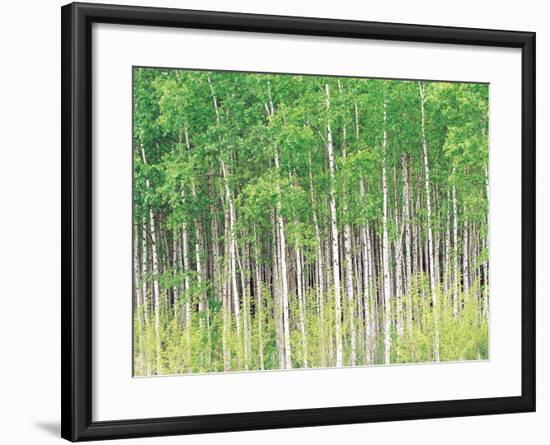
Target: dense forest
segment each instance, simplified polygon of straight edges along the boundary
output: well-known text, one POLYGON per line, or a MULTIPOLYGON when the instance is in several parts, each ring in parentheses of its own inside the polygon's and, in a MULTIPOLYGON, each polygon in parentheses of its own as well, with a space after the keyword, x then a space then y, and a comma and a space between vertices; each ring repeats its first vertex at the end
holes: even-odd
POLYGON ((133 75, 133 153, 134 375, 139 376, 174 374, 488 359, 489 273, 488 246, 488 85, 477 84, 135 68, 133 75))

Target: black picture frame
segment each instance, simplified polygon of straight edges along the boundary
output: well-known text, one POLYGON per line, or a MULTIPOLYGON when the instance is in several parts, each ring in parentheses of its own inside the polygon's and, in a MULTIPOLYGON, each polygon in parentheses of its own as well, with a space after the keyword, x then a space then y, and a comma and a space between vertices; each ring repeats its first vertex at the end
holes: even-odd
POLYGON ((280 428, 492 414, 535 411, 535 33, 507 31, 291 17, 96 4, 74 3, 62 7, 62 112, 61 116, 62 152, 62 245, 62 346, 62 438, 74 441, 280 428), (522 189, 521 193, 522 205, 521 396, 325 408, 191 416, 103 421, 92 421, 92 95, 92 45, 91 28, 93 23, 99 23, 220 30, 417 42, 520 48, 522 56, 522 189))

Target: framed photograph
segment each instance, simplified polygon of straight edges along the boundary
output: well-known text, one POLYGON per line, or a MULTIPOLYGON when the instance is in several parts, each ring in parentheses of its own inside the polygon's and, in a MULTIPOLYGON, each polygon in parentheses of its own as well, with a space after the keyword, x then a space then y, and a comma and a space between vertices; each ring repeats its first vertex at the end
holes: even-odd
POLYGON ((535 33, 76 3, 62 7, 62 437, 75 441, 535 411, 535 33))

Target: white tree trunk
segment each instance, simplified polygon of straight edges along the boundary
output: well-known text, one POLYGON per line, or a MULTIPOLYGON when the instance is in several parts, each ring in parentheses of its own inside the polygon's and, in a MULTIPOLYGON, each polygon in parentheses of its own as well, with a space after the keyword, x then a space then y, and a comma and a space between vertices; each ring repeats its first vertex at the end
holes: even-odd
POLYGON ((229 256, 229 245, 228 241, 230 237, 229 234, 229 213, 226 206, 224 204, 224 250, 223 255, 224 259, 223 264, 223 273, 224 279, 221 284, 222 294, 223 329, 222 334, 224 365, 224 371, 228 371, 231 370, 231 355, 229 343, 230 325, 230 313, 231 309, 230 298, 231 293, 230 289, 229 270, 229 264, 228 260, 229 256))
POLYGON ((141 266, 142 280, 142 296, 144 307, 143 307, 145 323, 147 325, 149 322, 149 301, 147 281, 148 265, 147 240, 147 232, 146 228, 147 222, 144 216, 143 223, 141 232, 142 252, 141 266))
POLYGON ((412 332, 412 298, 411 294, 412 266, 411 242, 410 211, 410 204, 409 181, 407 156, 402 154, 403 193, 403 221, 405 232, 405 274, 406 316, 406 326, 410 335, 412 332))
POLYGON ((434 319, 434 361, 439 362, 439 314, 437 296, 436 280, 435 275, 436 271, 434 255, 434 245, 432 225, 432 216, 431 193, 427 141, 425 131, 425 95, 423 82, 419 82, 419 86, 421 105, 421 133, 423 152, 425 180, 426 204, 427 215, 428 235, 429 269, 432 300, 434 319))
MULTIPOLYGON (((353 366, 356 364, 356 344, 355 315, 354 286, 353 282, 354 278, 353 271, 352 246, 352 232, 350 224, 346 221, 344 225, 344 254, 346 291, 348 304, 348 327, 350 335, 350 365, 353 366)), ((346 146, 347 134, 345 120, 344 118, 342 126, 342 156, 346 160, 346 146)), ((348 200, 346 187, 344 183, 343 192, 343 210, 344 218, 348 218, 348 200)), ((342 82, 338 79, 339 94, 343 95, 343 87, 342 82)))
MULTIPOLYGON (((364 302, 363 302, 365 338, 365 361, 367 365, 371 365, 373 361, 372 358, 372 351, 373 337, 370 304, 370 284, 371 280, 370 267, 371 256, 370 247, 370 243, 368 233, 368 224, 365 222, 361 229, 362 266, 363 270, 363 287, 362 289, 364 302)), ((361 176, 360 183, 360 192, 363 197, 366 193, 365 189, 364 180, 361 176)))
MULTIPOLYGON (((288 269, 286 255, 286 239, 284 225, 284 220, 282 215, 280 199, 278 197, 277 208, 277 222, 279 233, 280 276, 282 285, 283 329, 285 352, 285 369, 292 369, 290 338, 289 305, 289 294, 288 275, 288 269)), ((278 172, 280 169, 278 150, 276 148, 275 153, 275 164, 278 172)), ((280 197, 280 189, 278 193, 280 197)))
MULTIPOLYGON (((202 254, 202 231, 199 223, 197 221, 196 228, 195 253, 195 257, 197 277, 197 283, 200 289, 199 300, 199 312, 201 316, 199 323, 201 332, 204 330, 208 315, 206 293, 203 288, 203 283, 204 277, 203 277, 202 254)), ((206 334, 209 339, 209 333, 207 328, 206 330, 206 334)), ((203 355, 201 350, 201 361, 203 361, 203 355)), ((195 196, 195 191, 193 186, 193 193, 195 196)), ((208 325, 207 321, 206 325, 208 325)))
POLYGON ((450 290, 451 260, 450 262, 451 242, 450 238, 451 236, 451 219, 450 202, 451 200, 450 195, 450 191, 447 191, 447 215, 446 219, 445 242, 445 256, 444 273, 443 277, 444 279, 445 301, 448 301, 448 297, 450 290))
POLYGON ((470 286, 469 279, 469 233, 466 220, 464 221, 463 228, 463 241, 464 245, 463 250, 463 290, 466 295, 469 291, 470 286))
POLYGON ((248 264, 248 256, 246 250, 246 244, 243 248, 243 259, 241 262, 238 246, 236 249, 236 255, 238 267, 240 274, 242 301, 243 342, 244 360, 244 369, 249 370, 250 346, 249 337, 250 333, 249 324, 249 297, 247 288, 245 281, 246 272, 248 268, 243 267, 243 263, 246 267, 248 264))
MULTIPOLYGON (((160 288, 158 279, 159 275, 159 267, 157 245, 157 240, 155 222, 153 210, 150 207, 149 212, 149 221, 151 241, 152 263, 153 287, 153 301, 155 320, 156 346, 156 359, 157 375, 162 374, 161 357, 160 321, 160 288)), ((145 147, 141 146, 141 151, 143 163, 147 166, 147 161, 144 148, 145 147)), ((148 177, 146 180, 146 189, 149 189, 150 185, 148 177)))
POLYGON ((285 369, 291 369, 292 367, 291 357, 290 334, 289 309, 288 284, 288 277, 287 275, 288 269, 286 257, 286 239, 284 231, 284 221, 279 209, 277 218, 278 224, 279 234, 280 276, 282 287, 282 301, 283 323, 283 331, 285 354, 285 369))
POLYGON ((394 242, 395 260, 395 281, 396 317, 397 325, 396 325, 398 337, 402 337, 403 335, 404 327, 402 301, 403 294, 402 281, 402 264, 403 258, 402 254, 401 237, 400 237, 394 242))
MULTIPOLYGON (((157 246, 157 241, 154 216, 152 209, 149 209, 149 217, 151 236, 152 263, 153 283, 153 300, 155 315, 155 327, 157 342, 156 346, 157 350, 157 373, 159 376, 162 372, 161 363, 161 350, 160 327, 160 290, 158 278, 159 274, 159 268, 157 246)), ((147 184, 148 186, 148 179, 147 184)))
POLYGON ((321 366, 325 368, 326 364, 325 337, 324 330, 324 264, 320 231, 317 216, 317 207, 313 185, 313 177, 311 168, 311 154, 309 154, 309 179, 312 207, 312 211, 314 227, 316 243, 316 252, 317 290, 317 295, 319 311, 319 345, 321 353, 321 366))
POLYGON ((235 226, 236 220, 234 202, 229 188, 228 171, 225 163, 222 159, 221 163, 226 197, 226 201, 229 205, 229 246, 230 268, 230 278, 233 302, 233 306, 235 317, 237 336, 239 342, 238 353, 239 367, 241 364, 241 345, 242 341, 241 330, 240 303, 239 292, 237 280, 237 258, 236 260, 237 252, 235 226))
MULTIPOLYGON (((397 334, 400 339, 403 335, 403 326, 404 322, 403 317, 403 306, 402 302, 403 284, 403 251, 402 244, 404 228, 404 221, 400 221, 399 214, 399 210, 397 192, 397 178, 395 164, 393 169, 394 185, 394 223, 397 227, 398 233, 394 242, 395 262, 395 288, 396 322, 397 334)), ((397 351, 399 358, 399 347, 397 351)))
POLYGON ((356 338, 355 325, 354 296, 353 273, 351 238, 351 229, 349 224, 345 224, 344 229, 344 251, 346 275, 346 289, 348 301, 348 312, 349 310, 348 318, 350 337, 350 365, 352 366, 356 365, 356 338))
POLYGON ((329 85, 325 83, 325 88, 327 115, 327 149, 329 162, 330 180, 330 205, 331 223, 332 245, 332 259, 334 288, 335 310, 335 326, 336 348, 336 366, 340 368, 343 364, 343 351, 341 325, 341 291, 340 276, 339 253, 339 244, 337 224, 336 196, 335 187, 335 162, 332 137, 332 133, 329 116, 330 112, 330 94, 329 85))
MULTIPOLYGON (((202 236, 201 223, 197 221, 196 226, 195 253, 195 259, 198 285, 200 289, 199 298, 199 311, 200 315, 199 322, 199 326, 201 333, 205 327, 205 319, 207 324, 206 334, 209 340, 210 336, 208 326, 208 321, 206 293, 202 288, 202 285, 204 280, 202 262, 202 236)), ((190 147, 189 136, 187 126, 184 129, 185 142, 187 150, 190 151, 190 147)), ((195 186, 193 180, 191 183, 191 188, 193 199, 197 197, 195 186)), ((201 350, 201 369, 204 369, 205 354, 203 350, 201 350)))
POLYGON ((275 302, 274 306, 275 318, 275 328, 277 336, 277 342, 279 362, 279 367, 284 370, 286 366, 285 351, 285 346, 283 320, 282 298, 280 272, 280 260, 279 249, 280 245, 278 237, 279 230, 276 215, 276 211, 273 211, 271 216, 272 222, 272 234, 273 242, 272 251, 273 273, 273 293, 275 302))
MULTIPOLYGON (((235 227, 234 229, 235 219, 235 212, 233 200, 229 189, 227 168, 224 161, 220 161, 224 185, 226 202, 229 206, 229 253, 230 261, 229 265, 230 279, 230 286, 228 286, 226 298, 226 309, 225 313, 226 317, 224 324, 225 342, 226 346, 224 356, 224 366, 230 366, 230 355, 227 343, 229 334, 229 319, 230 293, 233 297, 233 303, 236 321, 237 336, 239 344, 237 348, 238 366, 240 367, 241 363, 241 354, 240 317, 240 307, 237 284, 236 273, 236 262, 235 258, 236 254, 235 227), (229 287, 233 291, 229 292, 229 287), (227 358, 225 355, 227 352, 227 358)), ((216 123, 219 128, 220 122, 220 115, 217 98, 210 77, 208 77, 208 81, 216 117, 216 123)), ((225 241, 227 244, 227 237, 225 241)))
POLYGON ((453 267, 454 271, 453 276, 453 313, 456 318, 459 313, 459 264, 458 233, 457 201, 456 194, 456 188, 453 184, 452 190, 453 210, 453 242, 454 246, 453 255, 453 267))
MULTIPOLYGON (((277 184, 277 196, 278 194, 276 209, 279 246, 279 262, 280 266, 279 275, 281 282, 282 321, 284 346, 284 369, 292 369, 290 334, 290 318, 289 299, 288 270, 286 254, 286 238, 280 198, 281 191, 277 184)), ((271 119, 274 117, 274 107, 271 92, 271 85, 268 81, 268 96, 269 102, 268 113, 271 119)), ((279 149, 275 146, 275 164, 277 172, 280 175, 279 149)))
POLYGON ((388 231, 388 196, 387 173, 387 133, 386 129, 387 113, 387 105, 385 100, 384 103, 383 145, 383 165, 382 169, 383 191, 383 239, 382 252, 384 291, 384 363, 388 365, 391 361, 391 317, 392 313, 391 308, 391 289, 389 260, 390 251, 388 231))
POLYGON ((306 368, 308 367, 308 349, 307 344, 306 321, 306 317, 305 300, 303 292, 302 261, 302 256, 300 247, 296 246, 295 252, 296 256, 296 264, 297 286, 297 293, 299 306, 300 318, 299 322, 302 339, 302 345, 303 367, 306 368))
POLYGON ((140 283, 140 261, 138 249, 139 245, 137 227, 134 228, 133 245, 133 249, 134 253, 133 258, 134 280, 135 303, 134 312, 134 318, 137 322, 137 328, 134 334, 137 339, 137 358, 139 369, 143 362, 142 343, 143 309, 143 298, 142 289, 140 283))
MULTIPOLYGON (((346 290, 348 302, 348 327, 350 334, 350 366, 356 366, 356 341, 354 301, 353 267, 352 254, 352 247, 351 243, 352 231, 349 223, 344 224, 344 249, 346 290)), ((347 197, 344 197, 344 214, 347 214, 348 210, 347 203, 347 197)), ((344 160, 346 157, 346 153, 344 147, 343 154, 344 160)), ((346 193, 344 190, 344 196, 346 193)))
MULTIPOLYGON (((191 372, 191 329, 192 325, 191 310, 191 298, 189 272, 190 268, 189 262, 188 239, 187 223, 183 222, 181 230, 182 234, 182 268, 184 275, 185 303, 185 316, 186 338, 188 368, 188 372, 191 372)), ((182 191, 182 200, 185 205, 185 193, 182 191)))
POLYGON ((260 369, 264 371, 264 354, 263 331, 263 321, 262 280, 260 261, 260 257, 259 240, 256 231, 256 225, 253 226, 254 240, 254 253, 255 259, 254 263, 255 269, 256 293, 256 318, 258 333, 258 351, 259 355, 260 369))

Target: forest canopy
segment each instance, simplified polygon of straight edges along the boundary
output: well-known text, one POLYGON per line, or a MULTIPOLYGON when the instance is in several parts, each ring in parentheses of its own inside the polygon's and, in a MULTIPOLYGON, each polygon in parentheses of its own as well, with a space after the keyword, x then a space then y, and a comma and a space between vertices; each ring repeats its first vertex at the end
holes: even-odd
POLYGON ((488 235, 488 85, 482 84, 180 70, 176 69, 133 68, 133 153, 134 375, 139 376, 173 374, 473 360, 488 359, 489 272, 488 235))

